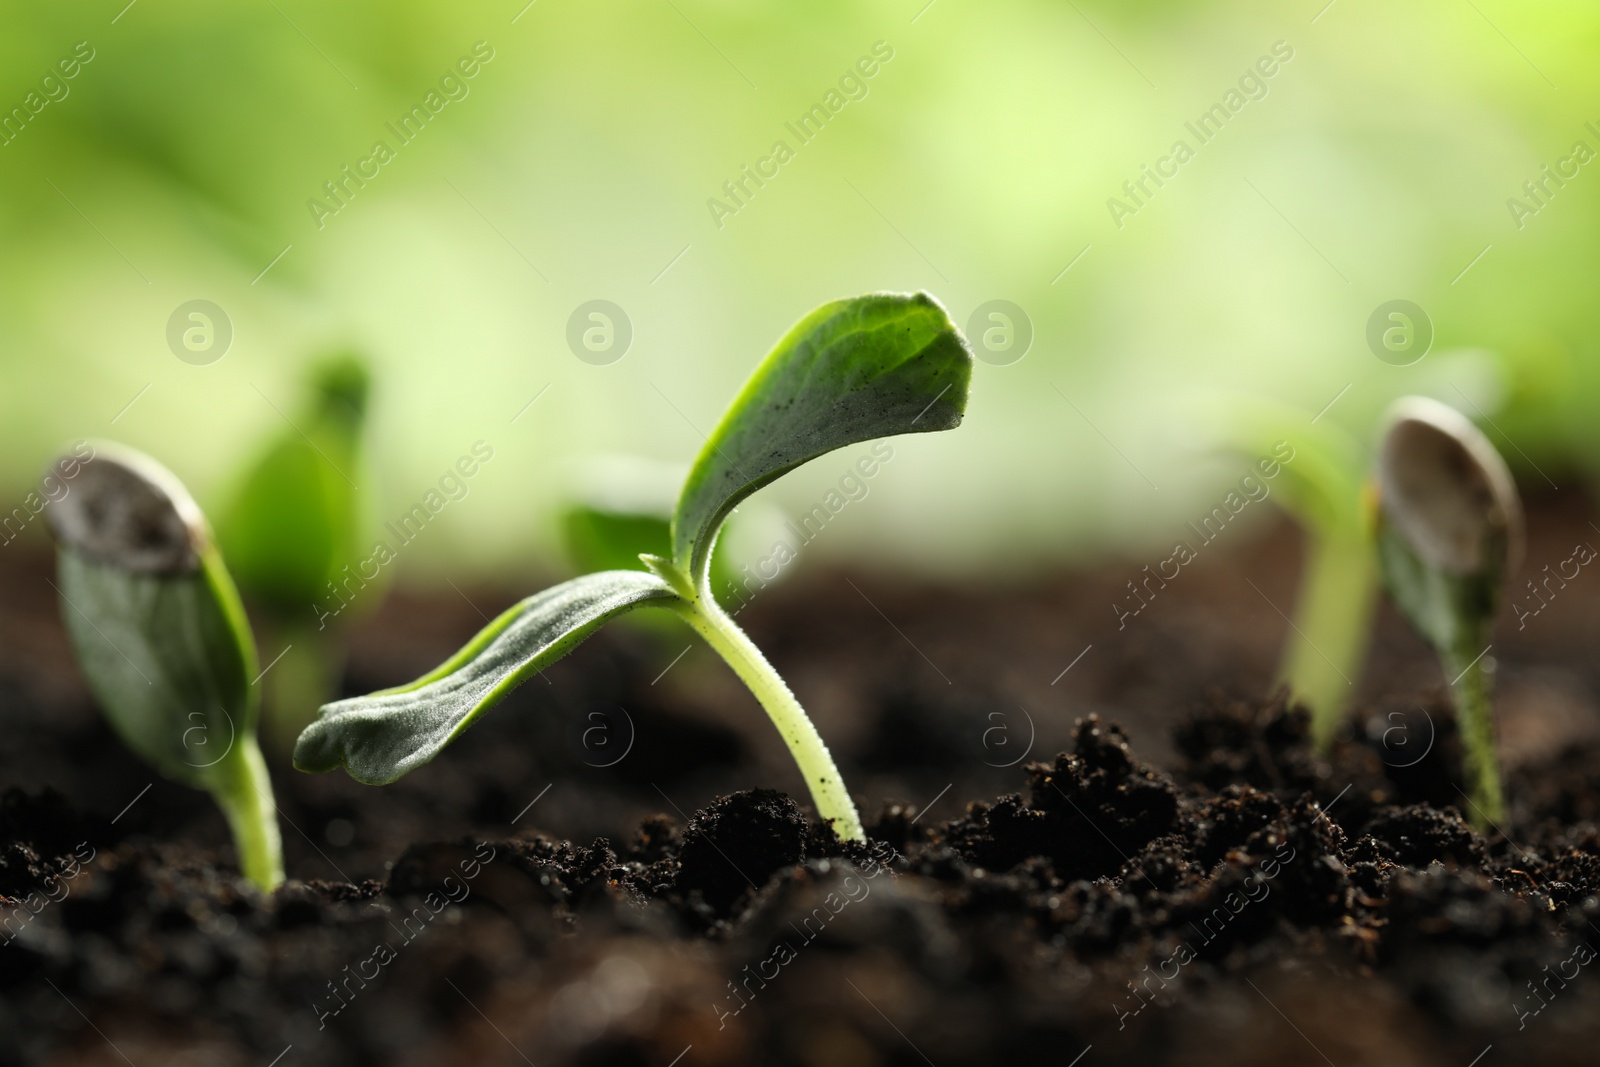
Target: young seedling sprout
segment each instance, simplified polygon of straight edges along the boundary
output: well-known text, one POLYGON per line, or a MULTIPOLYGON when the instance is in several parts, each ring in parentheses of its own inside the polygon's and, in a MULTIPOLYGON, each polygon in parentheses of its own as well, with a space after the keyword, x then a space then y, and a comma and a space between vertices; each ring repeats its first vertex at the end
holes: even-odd
POLYGON ((1488 440, 1463 414, 1435 400, 1412 396, 1398 401, 1387 415, 1375 476, 1376 542, 1384 583, 1397 608, 1436 650, 1450 683, 1463 743, 1471 822, 1482 831, 1503 818, 1503 797, 1496 755, 1487 649, 1503 582, 1519 562, 1522 546, 1522 512, 1513 479, 1504 461, 1488 440))
POLYGON ((79 473, 72 493, 53 504, 48 520, 58 543, 58 579, 62 614, 79 666, 112 727, 129 747, 162 776, 211 793, 229 822, 244 875, 267 891, 283 880, 280 842, 270 781, 256 738, 255 651, 237 592, 197 505, 176 477, 148 456, 112 443, 95 443, 95 457, 79 473))
MULTIPOLYGON (((636 456, 608 455, 593 457, 577 465, 559 509, 560 535, 570 563, 583 572, 637 567, 642 555, 671 556, 671 522, 678 490, 687 472, 687 465, 664 463, 636 456)), ((735 599, 739 586, 729 550, 753 541, 769 544, 765 536, 782 528, 782 515, 778 509, 749 500, 725 521, 710 562, 710 586, 724 605, 735 599)), ((666 617, 636 616, 641 621, 648 618, 674 629, 676 624, 666 617)))
POLYGON ((1249 473, 1305 531, 1305 560, 1290 629, 1278 671, 1278 681, 1311 710, 1313 735, 1319 747, 1327 750, 1356 694, 1369 635, 1377 581, 1370 520, 1361 504, 1365 461, 1355 440, 1330 422, 1317 423, 1314 413, 1262 398, 1229 394, 1209 397, 1198 407, 1208 446, 1258 460, 1273 455, 1275 445, 1286 441, 1292 448, 1293 461, 1249 473), (1276 469, 1282 476, 1265 477, 1269 469, 1276 469))
POLYGON ((844 840, 865 840, 859 816, 830 754, 793 693, 756 646, 713 599, 709 562, 723 521, 742 500, 790 470, 838 448, 888 435, 949 429, 959 425, 965 410, 973 358, 964 339, 932 296, 878 293, 823 305, 798 322, 754 371, 690 468, 672 516, 670 555, 643 555, 648 571, 613 570, 586 575, 527 598, 502 614, 439 668, 408 685, 327 705, 299 738, 294 761, 301 770, 326 771, 342 765, 359 781, 383 785, 427 762, 512 689, 558 659, 611 618, 648 604, 674 611, 723 657, 767 711, 806 780, 818 813, 844 840))
POLYGON ((563 545, 572 564, 581 571, 636 568, 640 554, 671 554, 671 521, 676 503, 676 490, 681 484, 687 468, 636 456, 609 455, 590 457, 575 466, 563 496, 558 518, 563 545))
POLYGON ((375 608, 380 595, 364 587, 381 578, 354 572, 365 553, 359 539, 365 527, 361 444, 369 390, 369 375, 362 360, 347 354, 328 358, 311 369, 308 401, 249 467, 219 519, 219 540, 233 573, 263 625, 262 638, 274 665, 262 681, 266 689, 264 733, 272 751, 286 753, 317 707, 334 694, 339 670, 344 597, 359 589, 358 610, 375 608))

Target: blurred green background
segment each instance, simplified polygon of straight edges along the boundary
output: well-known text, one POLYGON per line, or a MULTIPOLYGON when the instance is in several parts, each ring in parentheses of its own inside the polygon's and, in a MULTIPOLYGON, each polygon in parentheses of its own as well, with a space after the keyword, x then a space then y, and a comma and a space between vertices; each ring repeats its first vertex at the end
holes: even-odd
MULTIPOLYGON (((1032 320, 1033 346, 1018 363, 978 365, 964 429, 895 441, 895 458, 810 553, 981 573, 1162 545, 1244 468, 1191 450, 1173 411, 1196 390, 1250 390, 1323 415, 1363 440, 1391 397, 1423 391, 1482 419, 1529 489, 1600 471, 1599 368, 1600 161, 1585 164, 1519 225, 1506 202, 1583 143, 1600 151, 1600 8, 1571 3, 1150 3, 918 0, 792 4, 711 1, 424 3, 114 1, 10 7, 0 18, 0 109, 22 108, 0 147, 0 495, 18 502, 63 441, 111 435, 160 456, 214 509, 242 468, 302 405, 305 369, 333 348, 364 352, 374 370, 367 472, 378 520, 402 515, 481 440, 494 456, 399 559, 400 580, 560 568, 555 503, 585 462, 602 453, 687 463, 753 364, 794 320, 823 300, 873 289, 929 289, 962 325, 987 300, 1011 300, 1032 320), (1378 360, 1364 338, 1372 310, 1394 298, 1420 304, 1436 332, 1427 358, 1402 368, 1378 360), (633 336, 624 358, 603 366, 577 359, 566 339, 573 310, 599 298, 625 310, 633 336), (222 307, 234 333, 225 357, 198 365, 177 359, 166 338, 174 309, 197 298, 222 307), (1293 54, 1206 145, 1187 129, 1280 41, 1293 54), (788 129, 876 47, 893 53, 807 144, 788 129), (707 202, 782 139, 794 155, 721 226, 707 202), (1196 154, 1118 226, 1107 203, 1182 138, 1196 154), (381 141, 394 155, 321 226, 307 203, 381 141), (409 144, 389 129, 477 47, 481 61, 409 144), (44 82, 75 49, 93 56, 70 78, 44 82)), ((815 462, 763 494, 793 514, 821 499, 854 457, 815 462)))

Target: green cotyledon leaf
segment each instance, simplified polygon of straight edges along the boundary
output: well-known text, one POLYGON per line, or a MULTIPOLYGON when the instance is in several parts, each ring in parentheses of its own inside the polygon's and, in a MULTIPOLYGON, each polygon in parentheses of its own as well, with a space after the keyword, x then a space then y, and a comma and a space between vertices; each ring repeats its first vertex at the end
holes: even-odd
POLYGON ((362 445, 370 378, 363 362, 355 355, 343 355, 318 364, 309 383, 309 401, 245 471, 229 503, 219 516, 219 539, 230 569, 247 596, 277 617, 308 624, 343 567, 359 559, 367 502, 350 479, 362 480, 362 445))
POLYGON ((134 752, 165 777, 209 791, 229 821, 243 874, 268 892, 284 880, 272 787, 255 736, 256 705, 251 682, 256 665, 253 641, 240 599, 198 506, 178 479, 149 456, 110 442, 99 442, 65 495, 55 500, 47 520, 59 546, 58 587, 64 621, 80 668, 114 730, 134 752))
POLYGON ((254 646, 238 598, 199 509, 177 479, 148 456, 107 442, 97 442, 95 458, 85 464, 70 493, 55 505, 48 519, 59 543, 58 576, 64 622, 83 673, 118 735, 161 774, 194 787, 207 787, 218 773, 219 757, 254 728, 255 711, 248 684, 255 667, 254 646))
POLYGON ((693 465, 678 500, 672 527, 674 565, 699 588, 704 584, 708 560, 724 517, 743 499, 795 467, 838 448, 885 436, 952 429, 962 422, 973 360, 966 342, 939 303, 931 295, 883 293, 826 303, 798 322, 761 363, 730 406, 693 465))
POLYGON ((1426 397, 1403 397, 1389 409, 1375 475, 1377 512, 1376 539, 1385 585, 1403 616, 1442 653, 1458 654, 1475 641, 1494 616, 1505 579, 1519 564, 1523 540, 1522 508, 1511 472, 1488 438, 1459 411, 1426 397))
POLYGON ((320 773, 343 765, 352 777, 367 784, 387 784, 431 760, 474 721, 523 682, 576 647, 607 620, 649 603, 667 604, 679 597, 662 579, 643 571, 607 571, 570 580, 523 600, 496 618, 459 652, 430 673, 405 686, 324 705, 317 720, 301 734, 293 754, 296 768, 320 773))

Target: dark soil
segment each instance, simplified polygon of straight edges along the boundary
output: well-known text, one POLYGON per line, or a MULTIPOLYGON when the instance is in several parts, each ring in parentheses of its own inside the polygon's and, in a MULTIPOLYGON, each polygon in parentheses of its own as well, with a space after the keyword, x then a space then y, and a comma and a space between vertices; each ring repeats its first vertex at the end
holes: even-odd
MULTIPOLYGON (((1354 717, 1326 759, 1312 752, 1303 713, 1264 693, 1283 622, 1242 579, 1246 560, 1208 560, 1121 632, 1108 605, 1126 577, 1118 571, 996 591, 904 585, 854 574, 872 607, 837 575, 805 573, 741 616, 815 713, 864 807, 871 844, 844 847, 791 799, 805 793, 750 698, 700 649, 658 678, 688 640, 666 630, 614 627, 519 692, 432 765, 383 790, 274 766, 291 882, 266 898, 238 879, 219 816, 200 795, 152 778, 114 741, 73 676, 46 583, 47 556, 0 560, 0 785, 0 966, 0 1064, 252 1065, 709 1064, 1408 1064, 1593 1063, 1600 1023, 1600 818, 1596 594, 1577 581, 1524 631, 1496 636, 1510 818, 1487 838, 1463 822, 1459 750, 1437 668, 1391 616, 1384 616, 1354 717)), ((476 609, 454 595, 393 603, 354 636, 348 691, 393 684, 431 666, 517 591, 475 591, 476 609)), ((1296 538, 1283 528, 1249 549, 1248 575, 1276 604, 1292 600, 1296 538)), ((1579 539, 1583 503, 1564 498, 1535 505, 1530 574, 1579 539)))

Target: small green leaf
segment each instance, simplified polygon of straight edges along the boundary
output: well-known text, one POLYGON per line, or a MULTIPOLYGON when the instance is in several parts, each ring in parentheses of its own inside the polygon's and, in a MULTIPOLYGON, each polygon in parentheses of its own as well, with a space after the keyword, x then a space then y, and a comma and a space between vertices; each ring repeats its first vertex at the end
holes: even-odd
POLYGON ((237 734, 253 727, 252 711, 246 698, 249 665, 253 660, 234 632, 212 579, 202 570, 192 574, 160 575, 134 573, 91 561, 69 548, 61 549, 58 572, 66 626, 85 677, 120 738, 163 776, 198 788, 207 786, 209 769, 231 746, 237 734))
POLYGON ((678 597, 662 579, 641 571, 608 571, 577 578, 525 599, 495 619, 449 661, 408 685, 323 706, 319 718, 303 732, 295 749, 294 766, 305 771, 327 771, 343 765, 351 776, 368 784, 387 784, 428 762, 483 713, 540 670, 564 656, 608 620, 647 603, 667 603, 678 597))
POLYGON ((201 515, 182 486, 146 457, 99 442, 96 458, 85 466, 72 493, 51 509, 51 524, 60 542, 58 577, 65 624, 86 679, 119 736, 163 776, 204 788, 215 759, 255 724, 247 687, 255 664, 253 644, 229 578, 209 540, 201 515))
POLYGON ((314 369, 309 401, 248 469, 219 521, 221 544, 234 574, 248 596, 278 617, 308 625, 315 616, 315 604, 329 597, 327 582, 336 579, 342 567, 361 559, 362 499, 357 489, 361 463, 361 437, 367 403, 368 376, 363 364, 351 355, 324 362, 314 369))
MULTIPOLYGON (((641 556, 667 557, 671 552, 671 521, 678 492, 688 468, 631 456, 613 455, 590 458, 579 465, 565 494, 566 502, 558 515, 565 551, 577 571, 588 573, 606 570, 641 570, 641 556)), ((721 537, 713 555, 710 574, 713 591, 730 591, 736 576, 729 562, 728 537, 721 537)), ((647 614, 629 622, 677 631, 676 621, 647 614)), ((749 519, 748 512, 725 524, 725 531, 735 531, 738 519, 749 519)), ((777 525, 770 512, 765 513, 766 527, 777 525)))
POLYGON ((615 569, 640 569, 639 558, 641 554, 660 555, 670 551, 670 521, 669 517, 635 512, 616 512, 583 505, 571 505, 560 516, 564 543, 568 555, 579 570, 587 572, 615 569))
POLYGON ((723 519, 740 501, 793 468, 840 447, 884 436, 951 429, 960 423, 966 407, 972 360, 968 346, 941 306, 928 293, 876 294, 824 304, 795 325, 754 372, 708 439, 686 480, 673 520, 673 561, 700 587, 705 583, 707 562, 723 519))
POLYGON ((1392 523, 1380 520, 1377 532, 1377 552, 1385 587, 1395 605, 1410 624, 1434 649, 1442 653, 1453 654, 1477 641, 1485 631, 1485 620, 1493 617, 1496 588, 1476 575, 1466 576, 1448 573, 1423 561, 1392 523))

